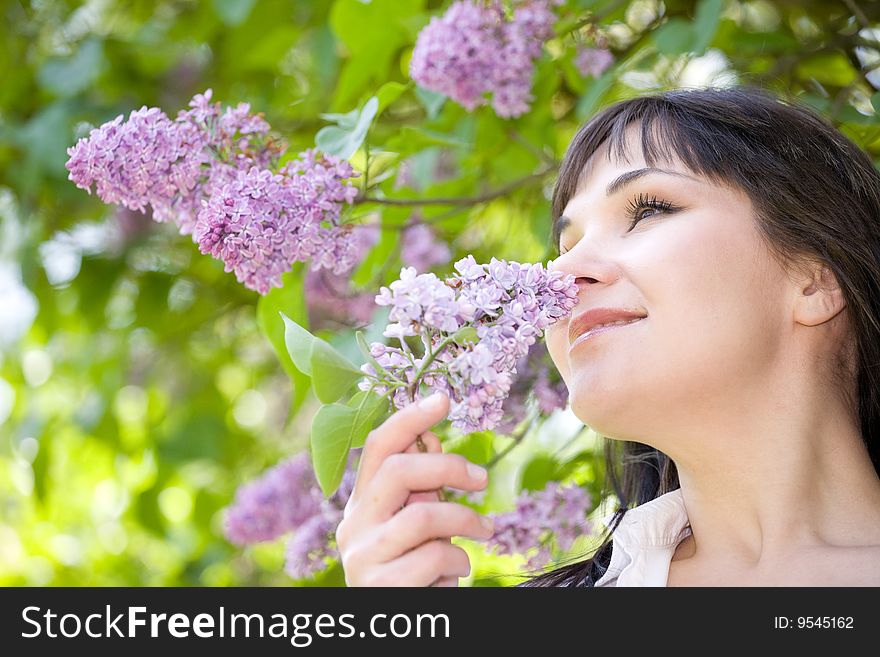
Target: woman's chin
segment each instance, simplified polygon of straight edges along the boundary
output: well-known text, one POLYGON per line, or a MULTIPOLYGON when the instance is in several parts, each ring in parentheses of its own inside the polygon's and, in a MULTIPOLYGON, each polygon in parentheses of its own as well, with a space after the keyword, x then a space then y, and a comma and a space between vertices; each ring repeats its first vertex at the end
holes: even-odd
POLYGON ((569 393, 571 412, 586 425, 601 435, 610 437, 631 432, 632 426, 621 426, 621 421, 631 417, 631 410, 634 404, 638 404, 631 391, 617 389, 613 391, 606 388, 600 390, 595 387, 579 387, 576 380, 569 393))

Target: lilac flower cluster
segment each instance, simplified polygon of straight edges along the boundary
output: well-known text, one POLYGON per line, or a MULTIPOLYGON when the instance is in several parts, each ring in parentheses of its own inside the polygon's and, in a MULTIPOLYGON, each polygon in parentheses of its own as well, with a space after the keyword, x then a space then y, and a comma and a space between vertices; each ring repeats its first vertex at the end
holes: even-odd
POLYGON ((498 514, 489 514, 494 518, 495 533, 487 542, 487 548, 493 550, 498 554, 526 554, 537 546, 537 551, 530 556, 527 563, 528 569, 537 569, 545 565, 552 559, 551 540, 554 536, 560 550, 568 551, 578 536, 592 532, 587 516, 593 505, 588 491, 578 485, 561 486, 558 482, 549 482, 543 491, 523 492, 516 500, 514 511, 498 514))
POLYGON ((334 536, 336 528, 342 520, 345 507, 354 487, 357 471, 350 463, 337 490, 329 499, 322 500, 320 512, 301 525, 298 529, 288 540, 285 552, 285 573, 296 579, 303 579, 311 577, 325 568, 328 562, 340 558, 334 536))
POLYGON ((529 352, 518 360, 516 366, 516 376, 512 383, 508 396, 503 405, 505 414, 503 420, 495 427, 495 431, 502 434, 510 434, 527 417, 530 398, 534 398, 538 411, 546 416, 558 409, 564 409, 568 401, 568 389, 549 357, 549 352, 544 342, 536 342, 529 350, 529 352))
POLYGON ((238 545, 243 545, 272 540, 293 532, 287 541, 285 571, 296 579, 309 578, 326 567, 328 560, 338 558, 333 535, 342 518, 343 511, 352 491, 357 471, 353 459, 361 450, 355 448, 350 452, 348 466, 338 489, 329 499, 325 499, 317 482, 308 453, 303 452, 271 468, 259 478, 240 487, 237 492, 234 504, 225 511, 224 532, 229 540, 238 545))
POLYGON ((218 183, 233 177, 236 171, 254 166, 269 166, 284 149, 267 137, 269 126, 261 115, 252 115, 246 102, 222 112, 220 103, 211 104, 212 89, 198 95, 189 102, 190 110, 181 110, 173 122, 161 109, 144 107, 131 113, 126 122, 121 115, 95 129, 68 150, 69 179, 90 193, 92 184, 102 201, 142 212, 151 207, 154 220, 162 222, 174 221, 182 234, 191 233, 201 200, 207 198, 218 183))
POLYGON ((300 159, 287 164, 277 173, 255 167, 237 173, 236 177, 214 193, 199 214, 193 234, 201 251, 224 261, 226 272, 234 272, 238 280, 250 288, 264 294, 272 287, 281 286, 281 275, 290 269, 294 262, 312 260, 312 270, 324 267, 338 274, 351 269, 357 256, 357 248, 350 236, 352 225, 338 225, 342 202, 352 203, 357 191, 354 186, 342 183, 343 179, 354 176, 350 163, 319 154, 311 148, 300 155, 300 159), (328 221, 332 227, 322 226, 328 221))
POLYGON ((603 48, 585 48, 579 45, 575 57, 574 62, 579 71, 586 77, 599 77, 614 61, 614 57, 610 50, 603 48))
POLYGON ((531 90, 534 62, 541 55, 543 43, 552 36, 555 17, 552 6, 561 4, 563 0, 516 0, 511 20, 507 20, 504 4, 501 0, 480 1, 461 0, 452 4, 443 17, 433 17, 417 38, 410 65, 410 75, 422 87, 448 96, 470 111, 487 103, 486 94, 491 92, 493 109, 502 118, 515 117, 527 112, 533 97, 531 90))
POLYGON ((352 241, 356 248, 354 267, 339 274, 335 274, 325 268, 307 271, 304 280, 304 291, 308 312, 310 330, 314 332, 322 329, 338 329, 344 326, 363 327, 371 321, 375 306, 373 293, 353 291, 351 277, 354 270, 380 238, 380 225, 376 222, 356 225, 352 231, 352 241))
POLYGON ((201 250, 223 260, 227 271, 234 271, 239 281, 262 294, 280 283, 280 274, 288 270, 295 260, 311 258, 313 268, 326 267, 340 272, 351 263, 354 249, 345 226, 338 225, 343 202, 351 204, 358 190, 345 180, 356 175, 347 162, 309 150, 273 174, 285 146, 268 135, 270 127, 260 114, 252 115, 248 103, 222 109, 220 103, 211 103, 211 89, 195 96, 173 121, 157 107, 133 111, 126 122, 121 115, 95 129, 68 150, 69 179, 90 193, 93 184, 102 201, 142 212, 151 211, 154 221, 175 223, 181 234, 191 234, 201 250))
POLYGON ((568 314, 578 302, 578 288, 573 275, 547 270, 539 263, 528 264, 492 259, 489 264, 478 264, 470 254, 454 264, 458 275, 442 280, 432 273, 418 274, 413 267, 402 267, 399 280, 381 288, 375 299, 377 304, 391 307, 388 324, 383 335, 400 341, 400 348, 378 343, 370 344, 370 352, 382 371, 367 363, 360 368, 368 375, 358 383, 360 388, 383 394, 392 389, 391 399, 398 409, 421 398, 421 384, 448 394, 452 402, 449 417, 453 426, 464 433, 493 429, 503 417, 502 405, 509 392, 517 362, 542 335, 546 328, 568 314), (424 348, 420 356, 414 353, 406 338, 418 336, 424 348))
POLYGON ((448 263, 452 258, 452 254, 448 245, 445 241, 438 239, 430 226, 423 222, 415 220, 408 223, 403 229, 401 252, 401 259, 404 265, 413 267, 420 272, 424 272, 435 266, 448 263))

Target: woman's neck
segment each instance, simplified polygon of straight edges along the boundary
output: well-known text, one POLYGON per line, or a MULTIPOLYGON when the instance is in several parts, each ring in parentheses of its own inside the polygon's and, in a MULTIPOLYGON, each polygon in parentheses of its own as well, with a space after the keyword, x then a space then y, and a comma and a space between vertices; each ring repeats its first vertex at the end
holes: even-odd
POLYGON ((762 426, 755 425, 756 415, 751 415, 749 426, 728 426, 726 430, 709 433, 701 448, 675 460, 693 535, 676 558, 691 558, 762 570, 780 567, 801 550, 828 547, 880 545, 880 481, 857 429, 844 412, 804 412, 795 424, 781 415, 768 415, 762 426))

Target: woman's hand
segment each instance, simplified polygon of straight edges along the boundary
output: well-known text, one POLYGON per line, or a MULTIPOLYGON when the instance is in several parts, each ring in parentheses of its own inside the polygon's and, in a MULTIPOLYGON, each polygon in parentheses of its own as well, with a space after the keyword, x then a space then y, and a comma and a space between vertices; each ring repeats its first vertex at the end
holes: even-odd
POLYGON ((336 538, 347 586, 458 586, 458 578, 470 575, 470 564, 467 552, 451 543, 451 536, 461 535, 476 539, 488 539, 493 533, 491 520, 463 504, 440 501, 437 489, 447 485, 461 490, 476 491, 484 489, 489 481, 486 471, 458 454, 443 454, 438 436, 426 430, 445 418, 449 410, 449 396, 439 393, 433 406, 422 402, 409 405, 394 413, 368 435, 364 446, 354 487, 336 531, 336 538), (420 433, 428 452, 418 451, 416 440, 420 433))

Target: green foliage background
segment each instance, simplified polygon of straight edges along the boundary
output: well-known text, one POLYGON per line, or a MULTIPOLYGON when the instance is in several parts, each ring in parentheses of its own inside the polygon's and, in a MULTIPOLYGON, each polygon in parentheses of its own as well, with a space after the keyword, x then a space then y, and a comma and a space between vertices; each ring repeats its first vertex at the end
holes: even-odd
MULTIPOLYGON (((532 110, 516 120, 500 120, 488 106, 469 113, 453 102, 418 90, 407 75, 409 58, 419 30, 451 3, 422 0, 208 0, 63 1, 0 3, 0 266, 29 289, 39 309, 21 336, 0 346, 0 585, 340 585, 344 581, 337 565, 312 582, 293 582, 282 572, 283 542, 240 550, 223 539, 220 520, 237 487, 286 456, 307 447, 310 421, 319 403, 272 346, 283 344, 283 326, 271 324, 279 308, 302 317, 302 299, 294 291, 298 270, 257 308, 258 298, 174 229, 104 205, 67 181, 66 149, 92 127, 144 105, 161 107, 172 116, 208 86, 223 104, 251 103, 289 143, 290 156, 313 145, 325 113, 347 113, 378 92, 397 97, 384 109, 369 133, 371 193, 397 199, 458 198, 457 202, 419 207, 459 256, 538 262, 549 258, 549 201, 555 168, 578 124, 609 102, 648 90, 742 81, 788 92, 819 108, 875 158, 880 154, 880 121, 875 111, 880 74, 878 3, 862 1, 570 0, 559 10, 558 37, 548 42, 535 74, 532 110), (573 63, 576 42, 590 45, 591 24, 607 35, 616 61, 599 79, 583 76, 573 63), (120 227, 120 239, 95 249, 80 240, 82 227, 120 227), (396 167, 410 156, 420 189, 394 187, 396 167), (442 181, 432 175, 441 156, 453 161, 457 175, 442 181), (51 284, 46 262, 68 262, 67 280, 51 284)), ((595 435, 556 418, 535 428, 494 471, 485 510, 508 510, 517 492, 556 478, 581 483, 598 496, 602 472, 595 435)), ((399 228, 417 206, 361 204, 352 219, 379 211, 384 236, 355 278, 358 284, 376 291, 399 273, 399 228)), ((474 585, 509 584, 524 560, 489 556, 463 540, 472 556, 474 585)), ((484 464, 509 445, 509 438, 476 435, 451 447, 484 464)), ((0 311, 7 323, 27 315, 23 302, 0 292, 0 311)), ((356 355, 353 330, 322 335, 342 350, 356 355)), ((362 170, 368 153, 361 147, 351 161, 362 170)))

